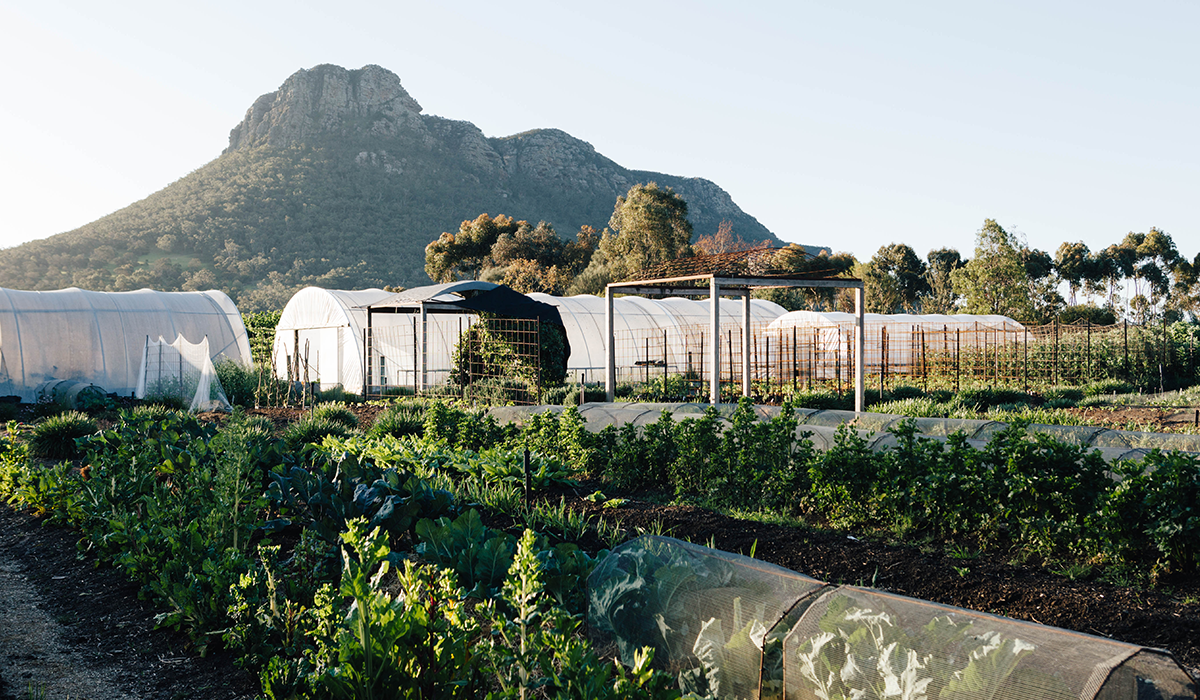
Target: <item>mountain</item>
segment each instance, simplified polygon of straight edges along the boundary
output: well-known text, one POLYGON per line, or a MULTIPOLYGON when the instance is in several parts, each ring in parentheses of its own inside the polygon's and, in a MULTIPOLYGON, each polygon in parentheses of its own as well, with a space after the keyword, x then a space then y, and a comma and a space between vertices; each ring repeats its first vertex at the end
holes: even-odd
POLYGON ((483 213, 551 223, 562 237, 572 238, 582 225, 606 226, 616 199, 635 184, 653 181, 672 188, 686 199, 696 235, 713 234, 723 219, 732 222, 734 232, 747 240, 780 240, 732 201, 728 193, 709 180, 627 169, 600 154, 589 144, 557 129, 541 129, 501 138, 488 138, 473 124, 425 114, 394 73, 374 65, 355 70, 325 64, 292 74, 279 89, 258 98, 230 134, 228 148, 216 159, 143 200, 75 230, 0 251, 0 287, 49 290, 70 286, 99 290, 220 288, 232 295, 245 310, 280 307, 297 287, 310 284, 334 288, 427 284, 423 248, 443 231, 456 231, 460 222, 483 213))

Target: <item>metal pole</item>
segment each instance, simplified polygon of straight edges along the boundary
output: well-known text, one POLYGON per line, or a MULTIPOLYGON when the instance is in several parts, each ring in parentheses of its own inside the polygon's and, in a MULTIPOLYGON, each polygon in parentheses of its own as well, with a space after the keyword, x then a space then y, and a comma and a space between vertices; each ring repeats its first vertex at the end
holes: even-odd
POLYGON ((1086 359, 1085 364, 1087 375, 1084 381, 1091 381, 1092 379, 1091 344, 1091 330, 1092 324, 1089 318, 1087 321, 1086 354, 1086 359))
POLYGON ((793 393, 795 393, 797 388, 798 365, 797 364, 797 330, 796 326, 792 326, 792 385, 793 393))
POLYGON ((1028 329, 1024 327, 1024 388, 1027 393, 1029 389, 1028 358, 1028 329))
POLYGON ((1128 319, 1123 319, 1123 334, 1124 365, 1126 382, 1130 380, 1131 370, 1130 372, 1128 337, 1128 319))
POLYGON ((423 300, 420 304, 420 365, 419 388, 421 392, 427 390, 428 352, 427 347, 428 343, 427 310, 423 300))
POLYGON ((881 327, 881 359, 879 381, 879 392, 880 402, 883 398, 885 389, 885 380, 887 368, 888 352, 888 341, 887 326, 881 327))
POLYGON ((363 377, 362 394, 363 400, 366 400, 367 394, 370 353, 370 339, 369 335, 370 325, 363 329, 363 348, 364 352, 363 359, 363 366, 362 379, 363 377))
POLYGON ((864 409, 864 371, 863 362, 864 344, 864 311, 865 303, 863 287, 855 287, 855 354, 854 358, 855 366, 855 411, 861 413, 864 409))
POLYGON ((1059 383, 1059 323, 1057 317, 1054 320, 1054 341, 1052 355, 1052 383, 1056 385, 1059 383))
POLYGON ((606 305, 605 309, 606 341, 605 349, 606 357, 606 372, 605 376, 606 402, 614 402, 615 398, 616 370, 614 344, 614 295, 611 287, 606 287, 606 305))
POLYGON ((719 306, 720 285, 715 276, 710 279, 710 335, 711 353, 709 373, 710 379, 710 403, 716 405, 720 403, 720 358, 719 327, 720 323, 719 306))
POLYGON ((955 388, 956 392, 961 391, 961 328, 956 328, 955 364, 955 388))
POLYGON ((663 333, 662 353, 663 375, 663 380, 664 392, 665 390, 668 371, 667 336, 667 332, 664 328, 663 333))
POLYGON ((750 397, 751 375, 751 335, 750 331, 751 303, 750 289, 745 289, 743 298, 742 319, 742 397, 750 397))

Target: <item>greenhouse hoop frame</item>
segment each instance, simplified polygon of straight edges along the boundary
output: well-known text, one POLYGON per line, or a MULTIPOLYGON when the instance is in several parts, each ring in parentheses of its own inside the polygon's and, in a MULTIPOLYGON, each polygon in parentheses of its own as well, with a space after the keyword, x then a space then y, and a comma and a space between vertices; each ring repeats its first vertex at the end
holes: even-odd
MULTIPOLYGON (((864 410, 864 372, 863 368, 864 338, 864 282, 859 278, 817 278, 798 276, 741 276, 709 273, 611 283, 606 286, 606 389, 608 402, 615 401, 616 373, 613 303, 615 293, 649 296, 708 296, 712 301, 710 308, 709 378, 710 404, 720 404, 720 323, 719 296, 741 297, 742 301, 743 328, 749 328, 752 290, 769 288, 849 288, 855 290, 855 310, 854 353, 855 413, 864 410), (708 282, 703 286, 696 283, 708 282)), ((751 371, 750 353, 751 333, 742 333, 742 396, 750 397, 751 371)))

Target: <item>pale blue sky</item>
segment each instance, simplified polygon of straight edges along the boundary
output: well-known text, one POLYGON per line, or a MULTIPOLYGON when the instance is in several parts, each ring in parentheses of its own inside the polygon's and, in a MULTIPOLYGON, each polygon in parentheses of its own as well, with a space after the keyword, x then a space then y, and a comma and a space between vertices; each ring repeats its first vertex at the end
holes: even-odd
POLYGON ((354 69, 373 62, 395 72, 426 113, 473 122, 491 137, 543 127, 560 127, 626 167, 709 178, 784 240, 828 246, 868 259, 881 245, 905 241, 923 256, 933 247, 956 247, 969 256, 983 218, 993 218, 1051 254, 1062 241, 1083 240, 1095 249, 1155 226, 1170 233, 1189 259, 1200 250, 1200 144, 1195 133, 1200 121, 1200 4, 1189 2, 1108 3, 810 2, 428 2, 105 2, 0 0, 0 61, 8 66, 0 101, 0 247, 76 228, 144 197, 217 157, 253 99, 276 88, 294 71, 327 62, 354 69))

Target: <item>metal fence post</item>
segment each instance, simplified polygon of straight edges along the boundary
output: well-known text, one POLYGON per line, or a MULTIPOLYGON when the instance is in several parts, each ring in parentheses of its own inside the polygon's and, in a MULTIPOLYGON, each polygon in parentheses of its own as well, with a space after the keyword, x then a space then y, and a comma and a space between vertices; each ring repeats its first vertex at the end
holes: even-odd
POLYGON ((955 391, 958 392, 961 390, 961 328, 956 328, 956 341, 954 357, 955 359, 955 391))
POLYGON ((1131 376, 1129 357, 1128 334, 1128 320, 1123 318, 1123 344, 1125 380, 1130 382, 1131 376))

